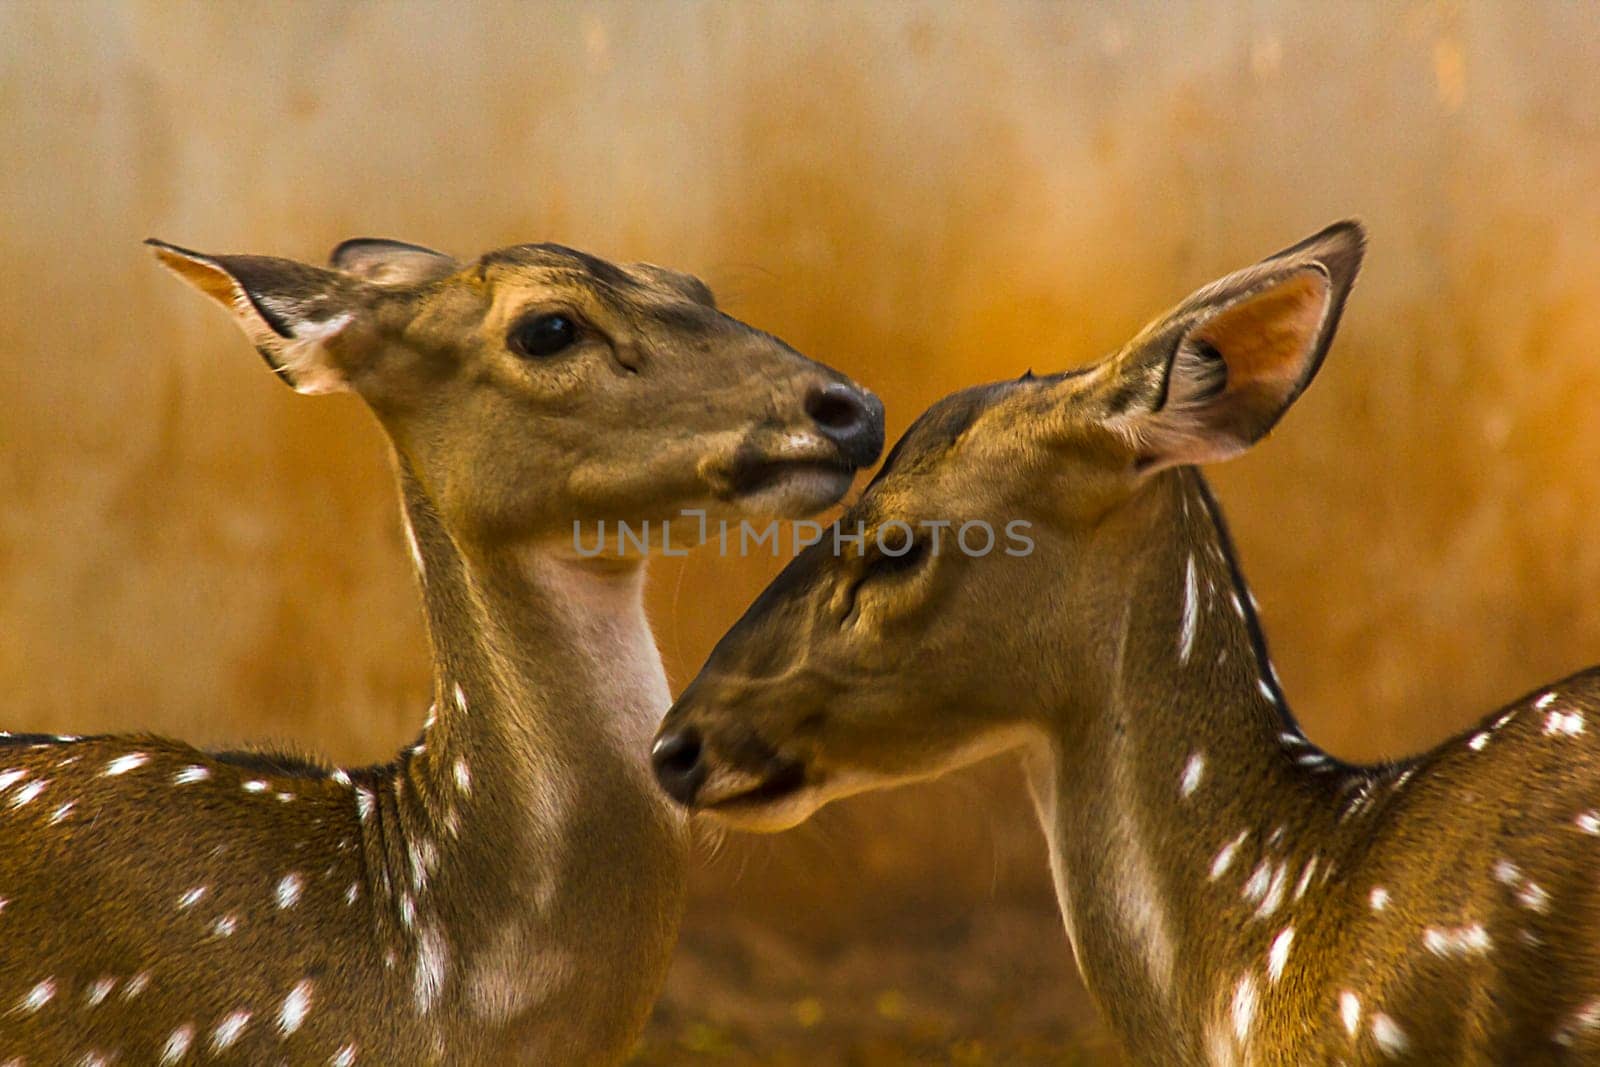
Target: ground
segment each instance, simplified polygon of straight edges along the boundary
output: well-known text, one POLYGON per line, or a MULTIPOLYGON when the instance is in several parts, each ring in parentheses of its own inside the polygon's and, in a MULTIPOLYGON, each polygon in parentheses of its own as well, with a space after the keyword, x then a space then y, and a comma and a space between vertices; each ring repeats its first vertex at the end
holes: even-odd
POLYGON ((896 1067, 914 1064, 949 1064, 964 1067, 1087 1067, 1122 1063, 1085 1000, 1058 917, 1052 911, 998 904, 977 909, 937 937, 876 936, 868 929, 850 943, 825 949, 805 946, 774 932, 771 927, 706 909, 691 912, 667 988, 632 1063, 641 1067, 717 1064, 732 1067, 896 1067))

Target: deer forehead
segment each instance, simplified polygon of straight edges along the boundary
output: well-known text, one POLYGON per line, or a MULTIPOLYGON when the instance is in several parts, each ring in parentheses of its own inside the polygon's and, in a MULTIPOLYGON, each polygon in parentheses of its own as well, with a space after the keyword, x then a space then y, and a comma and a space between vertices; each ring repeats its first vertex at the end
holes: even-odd
POLYGON ((649 264, 622 266, 584 253, 555 246, 534 245, 502 250, 483 256, 476 272, 467 272, 467 278, 478 277, 494 291, 497 305, 542 299, 566 299, 580 301, 589 308, 625 312, 659 312, 667 309, 691 307, 706 311, 715 306, 709 288, 697 278, 649 264))

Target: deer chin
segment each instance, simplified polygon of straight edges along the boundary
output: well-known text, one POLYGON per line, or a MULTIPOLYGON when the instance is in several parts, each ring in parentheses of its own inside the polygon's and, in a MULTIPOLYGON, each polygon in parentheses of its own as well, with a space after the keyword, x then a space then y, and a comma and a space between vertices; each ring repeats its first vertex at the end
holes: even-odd
POLYGON ((738 514, 755 517, 803 518, 833 506, 848 492, 861 465, 838 444, 810 432, 763 433, 746 436, 730 451, 708 459, 701 465, 700 473, 715 499, 738 514))
POLYGON ((850 490, 856 469, 840 460, 781 460, 756 462, 742 467, 734 479, 734 490, 730 500, 743 512, 754 515, 776 515, 787 518, 801 518, 823 510, 838 502, 850 490))
POLYGON ((808 819, 826 800, 817 782, 811 780, 805 765, 796 761, 785 761, 776 765, 762 778, 727 769, 713 773, 695 801, 695 813, 727 827, 748 832, 774 833, 790 829, 808 819))

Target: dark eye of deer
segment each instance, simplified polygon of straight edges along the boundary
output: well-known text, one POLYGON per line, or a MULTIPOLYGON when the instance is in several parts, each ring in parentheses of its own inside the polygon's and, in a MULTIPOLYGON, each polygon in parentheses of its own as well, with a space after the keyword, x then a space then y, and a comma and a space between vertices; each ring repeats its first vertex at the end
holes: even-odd
POLYGON ((579 331, 576 322, 567 315, 554 313, 536 316, 525 320, 513 327, 508 337, 508 346, 514 353, 527 358, 538 358, 552 356, 571 346, 577 339, 579 331))
POLYGON ((912 541, 909 545, 894 545, 897 555, 883 550, 871 563, 872 576, 879 577, 905 573, 917 567, 927 557, 929 542, 925 539, 912 541))

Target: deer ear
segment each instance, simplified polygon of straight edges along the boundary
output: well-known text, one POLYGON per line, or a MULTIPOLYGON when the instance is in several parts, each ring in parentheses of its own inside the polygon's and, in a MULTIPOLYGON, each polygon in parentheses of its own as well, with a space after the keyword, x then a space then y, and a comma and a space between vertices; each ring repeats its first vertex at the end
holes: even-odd
POLYGON ((330 266, 376 284, 393 285, 423 284, 448 276, 458 268, 458 261, 447 255, 421 246, 383 238, 353 238, 340 243, 330 255, 330 266))
POLYGON ((349 368, 372 333, 360 328, 371 312, 367 287, 361 282, 335 272, 280 258, 243 255, 205 255, 152 239, 147 241, 163 265, 229 310, 272 370, 300 393, 315 394, 344 391, 349 388, 349 368))
POLYGON ((1131 443, 1140 470, 1216 461, 1236 455, 1265 435, 1310 382, 1322 362, 1361 263, 1365 235, 1358 222, 1340 222, 1250 268, 1228 276, 1196 292, 1170 314, 1152 324, 1104 367, 1105 423, 1131 443))

